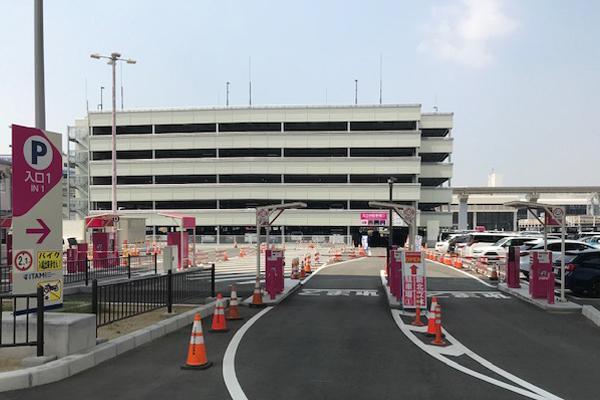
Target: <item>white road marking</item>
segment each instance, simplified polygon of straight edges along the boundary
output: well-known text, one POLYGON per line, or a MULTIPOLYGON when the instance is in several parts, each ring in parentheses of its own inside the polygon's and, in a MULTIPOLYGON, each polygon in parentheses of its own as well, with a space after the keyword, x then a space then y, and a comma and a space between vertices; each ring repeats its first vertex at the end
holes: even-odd
POLYGON ((495 286, 490 284, 475 276, 461 269, 459 269, 431 260, 426 260, 429 262, 437 264, 451 269, 452 270, 459 272, 466 275, 467 276, 478 281, 488 287, 494 288, 495 286))
POLYGON ((223 361, 223 368, 222 368, 224 380, 229 393, 233 400, 248 400, 248 399, 240 385, 235 372, 235 356, 239 345, 244 335, 251 326, 260 318, 272 309, 274 307, 268 307, 255 315, 238 330, 230 342, 226 350, 223 361))
POLYGON ((353 292, 355 296, 378 297, 379 293, 377 289, 302 289, 298 294, 301 296, 321 296, 322 293, 328 296, 344 296, 349 297, 353 292))

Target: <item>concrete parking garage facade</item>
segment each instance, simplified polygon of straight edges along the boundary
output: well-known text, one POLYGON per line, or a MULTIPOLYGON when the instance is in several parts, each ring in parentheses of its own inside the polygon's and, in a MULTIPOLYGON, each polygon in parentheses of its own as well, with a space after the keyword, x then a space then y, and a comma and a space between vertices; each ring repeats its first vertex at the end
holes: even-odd
MULTIPOLYGON (((120 213, 145 216, 149 227, 163 227, 173 224, 156 213, 170 212, 195 216, 198 224, 197 234, 214 235, 219 240, 225 236, 249 233, 255 222, 254 206, 303 200, 308 205, 308 209, 287 211, 277 221, 273 234, 355 234, 361 228, 361 213, 375 211, 368 206, 368 201, 389 201, 388 177, 397 178, 393 188, 393 200, 419 207, 418 226, 425 227, 433 221, 441 227, 452 226, 452 215, 448 210, 452 200, 452 190, 448 184, 452 176, 452 165, 449 161, 453 148, 453 113, 422 113, 420 104, 405 105, 238 107, 117 111, 117 200, 120 213)), ((110 210, 111 190, 111 112, 91 111, 86 119, 76 120, 76 129, 88 136, 78 144, 78 152, 87 151, 89 163, 89 213, 110 210)))

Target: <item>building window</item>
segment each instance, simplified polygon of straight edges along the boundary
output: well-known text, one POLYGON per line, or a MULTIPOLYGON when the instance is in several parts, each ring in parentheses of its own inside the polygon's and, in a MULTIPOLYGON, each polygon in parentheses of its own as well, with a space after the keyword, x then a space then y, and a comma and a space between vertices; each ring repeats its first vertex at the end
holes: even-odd
POLYGON ((413 183, 413 175, 400 175, 366 174, 358 174, 356 175, 350 175, 350 183, 383 183, 387 184, 387 180, 392 176, 398 180, 394 183, 413 183))
POLYGON ((421 158, 421 162, 428 163, 443 162, 450 155, 447 153, 420 153, 419 155, 421 158))
POLYGON ((281 149, 277 148, 257 148, 253 149, 219 149, 219 158, 231 158, 254 157, 281 157, 281 149))
MULTIPOLYGON (((124 126, 116 126, 116 135, 139 134, 152 134, 152 125, 132 125, 128 126, 126 125, 124 126)), ((112 126, 96 126, 92 128, 92 133, 94 136, 101 135, 112 135, 112 126)))
POLYGON ((347 131, 347 122, 289 122, 284 124, 284 131, 347 131))
POLYGON ((216 175, 155 175, 155 184, 196 184, 213 183, 217 182, 216 175))
POLYGON ((415 154, 415 148, 350 148, 350 156, 353 157, 413 157, 415 154))
POLYGON ((191 133, 212 132, 216 132, 216 124, 212 123, 206 124, 179 124, 159 125, 155 125, 155 134, 178 133, 191 133))
MULTIPOLYGON (((117 151, 117 160, 132 159, 152 159, 152 150, 126 150, 124 151, 117 151)), ((97 151, 92 153, 92 161, 107 160, 112 160, 112 151, 97 151)))
POLYGON ((350 131, 397 131, 416 130, 416 121, 366 121, 364 122, 350 122, 350 131))
POLYGON ((440 186, 449 179, 447 178, 419 178, 419 182, 421 186, 428 187, 436 187, 440 186))
POLYGON ((347 148, 284 148, 284 156, 287 157, 347 157, 347 148))
POLYGON ((281 201, 273 200, 265 200, 249 199, 245 200, 219 200, 219 209, 240 209, 255 208, 257 207, 281 203, 281 201))
POLYGON ((347 209, 347 201, 343 200, 286 200, 286 202, 294 202, 299 201, 307 204, 308 209, 333 210, 342 210, 347 209))
POLYGON ((449 129, 445 128, 439 128, 437 129, 421 129, 421 137, 444 137, 449 134, 449 129))
POLYGON ((155 150, 155 159, 174 158, 216 158, 216 149, 177 149, 173 150, 155 150))
POLYGON ((285 175, 284 178, 285 183, 347 183, 347 175, 297 175, 285 175))
POLYGON ((177 201, 156 201, 156 209, 216 209, 217 200, 183 200, 177 201))
POLYGON ((219 175, 219 183, 281 183, 281 174, 251 174, 243 175, 219 175))
POLYGON ((219 132, 274 132, 281 132, 281 123, 219 123, 219 132))
POLYGON ((117 184, 120 185, 141 185, 152 184, 152 176, 117 176, 117 184))

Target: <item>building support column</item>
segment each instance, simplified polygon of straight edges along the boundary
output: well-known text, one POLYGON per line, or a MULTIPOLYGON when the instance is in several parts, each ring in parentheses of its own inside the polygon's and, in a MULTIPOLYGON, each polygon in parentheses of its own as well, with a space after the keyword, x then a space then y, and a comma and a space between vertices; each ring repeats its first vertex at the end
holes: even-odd
POLYGON ((468 230, 468 201, 469 195, 463 194, 459 194, 458 197, 459 202, 458 221, 458 230, 468 230))
MULTIPOLYGON (((538 202, 539 198, 540 197, 538 193, 529 193, 527 194, 526 195, 526 200, 527 202, 536 203, 538 202)), ((530 210, 530 212, 535 214, 536 216, 539 215, 537 211, 538 210, 530 210)))
POLYGON ((513 231, 519 231, 518 222, 518 211, 516 210, 514 211, 513 212, 513 231))

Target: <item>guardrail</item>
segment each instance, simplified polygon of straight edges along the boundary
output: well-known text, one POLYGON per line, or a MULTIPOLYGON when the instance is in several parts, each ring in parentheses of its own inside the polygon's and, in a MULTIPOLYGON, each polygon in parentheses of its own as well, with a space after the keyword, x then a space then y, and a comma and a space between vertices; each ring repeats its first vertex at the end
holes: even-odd
POLYGON ((168 307, 168 313, 172 312, 172 305, 195 298, 213 296, 215 295, 215 268, 213 263, 211 268, 194 268, 176 272, 169 271, 164 275, 142 278, 120 283, 108 284, 100 286, 95 278, 92 283, 92 310, 96 317, 97 328, 103 326, 164 307, 168 307))
POLYGON ((0 295, 0 348, 31 346, 37 346, 37 356, 40 357, 44 355, 44 304, 43 287, 38 287, 36 293, 15 295, 11 294, 4 294, 0 295), (25 313, 25 324, 24 329, 19 329, 21 324, 18 324, 16 309, 18 299, 25 299, 25 305, 27 310, 31 309, 29 300, 33 298, 37 298, 37 306, 36 311, 37 319, 36 323, 37 327, 35 340, 31 340, 30 329, 30 313, 25 313), (5 329, 7 325, 4 318, 4 299, 12 300, 12 328, 5 329), (7 338, 6 334, 12 336, 7 338))
POLYGON ((80 282, 84 282, 87 287, 90 281, 114 277, 128 277, 129 279, 133 276, 152 271, 157 274, 157 254, 148 255, 130 256, 99 259, 91 259, 64 262, 63 270, 64 284, 70 284, 80 282))

